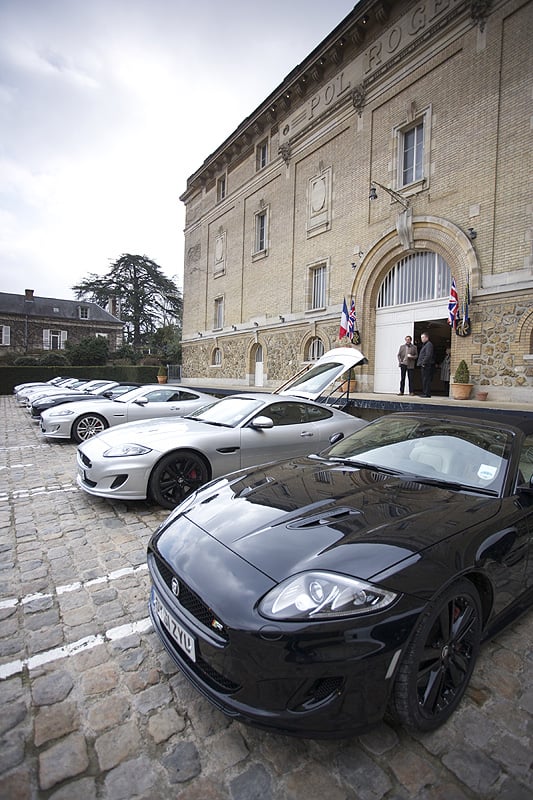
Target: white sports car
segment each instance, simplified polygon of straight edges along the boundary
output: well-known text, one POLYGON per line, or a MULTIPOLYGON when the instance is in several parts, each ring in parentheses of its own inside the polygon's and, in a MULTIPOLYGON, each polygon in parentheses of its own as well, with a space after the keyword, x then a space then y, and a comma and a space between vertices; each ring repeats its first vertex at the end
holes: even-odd
POLYGON ((213 402, 213 396, 177 385, 148 384, 134 389, 115 399, 71 402, 42 411, 40 425, 42 434, 48 438, 74 439, 78 443, 86 440, 110 427, 130 422, 162 417, 178 417, 189 413, 205 405, 213 402))
POLYGON ((87 493, 108 498, 138 500, 150 498, 165 508, 174 508, 190 492, 212 479, 235 470, 280 459, 319 452, 335 441, 356 431, 368 423, 361 419, 325 404, 307 398, 321 395, 328 384, 346 370, 346 358, 351 357, 350 365, 367 361, 358 351, 342 348, 339 358, 321 360, 311 371, 297 378, 277 394, 261 393, 239 393, 217 401, 179 420, 161 419, 123 425, 114 430, 106 431, 81 444, 78 449, 78 485, 87 493))

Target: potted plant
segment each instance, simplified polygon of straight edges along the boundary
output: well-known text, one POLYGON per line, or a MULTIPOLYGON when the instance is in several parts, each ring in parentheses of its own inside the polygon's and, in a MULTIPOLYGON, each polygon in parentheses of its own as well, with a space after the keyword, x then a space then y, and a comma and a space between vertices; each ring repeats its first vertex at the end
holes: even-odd
POLYGON ((167 383, 167 369, 165 365, 161 365, 158 370, 157 377, 158 383, 162 384, 167 383))
POLYGON ((461 360, 458 365, 454 375, 454 381, 451 385, 452 396, 454 399, 463 400, 469 399, 473 386, 470 382, 469 368, 465 360, 461 360))

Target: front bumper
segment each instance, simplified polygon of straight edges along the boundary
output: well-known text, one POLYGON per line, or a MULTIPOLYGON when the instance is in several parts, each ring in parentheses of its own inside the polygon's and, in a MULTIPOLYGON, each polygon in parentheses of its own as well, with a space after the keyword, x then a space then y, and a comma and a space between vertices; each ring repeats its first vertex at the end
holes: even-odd
MULTIPOLYGON (((185 587, 185 595, 193 594, 193 602, 178 603, 170 588, 174 575, 153 553, 149 553, 148 564, 153 582, 150 601, 150 615, 155 629, 173 660, 195 687, 226 715, 264 729, 309 738, 336 738, 360 733, 380 721, 385 713, 396 667, 421 609, 413 607, 412 598, 401 598, 392 612, 371 615, 364 620, 336 620, 326 624, 315 622, 307 624, 270 623, 253 612, 240 626, 225 627, 223 616, 195 593, 194 588, 185 587), (194 659, 183 646, 183 635, 186 641, 194 640, 194 659), (165 624, 166 613, 174 622, 165 624), (181 631, 179 636, 173 635, 170 629, 181 631), (198 617, 200 604, 205 611, 198 617)), ((260 589, 267 590, 272 584, 265 583, 260 589)), ((251 568, 248 564, 245 570, 249 575, 251 568)))
MULTIPOLYGON (((106 459, 100 454, 91 458, 77 449, 77 485, 84 491, 91 495, 122 500, 147 500, 148 485, 152 464, 140 463, 141 456, 125 458, 112 458, 106 459)), ((107 446, 103 443, 97 443, 95 439, 91 439, 91 449, 100 448, 104 450, 107 446)))

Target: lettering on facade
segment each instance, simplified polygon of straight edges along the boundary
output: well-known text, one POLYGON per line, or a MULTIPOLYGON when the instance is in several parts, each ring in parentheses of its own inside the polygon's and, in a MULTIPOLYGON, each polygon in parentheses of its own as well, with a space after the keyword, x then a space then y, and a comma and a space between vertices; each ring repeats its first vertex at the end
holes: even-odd
POLYGON ((374 42, 330 81, 287 121, 281 131, 283 137, 288 137, 294 134, 302 125, 315 120, 326 111, 347 92, 350 90, 354 106, 361 114, 370 77, 424 34, 430 26, 447 12, 458 6, 463 0, 431 0, 427 2, 420 2, 399 20, 396 25, 388 29, 374 42))

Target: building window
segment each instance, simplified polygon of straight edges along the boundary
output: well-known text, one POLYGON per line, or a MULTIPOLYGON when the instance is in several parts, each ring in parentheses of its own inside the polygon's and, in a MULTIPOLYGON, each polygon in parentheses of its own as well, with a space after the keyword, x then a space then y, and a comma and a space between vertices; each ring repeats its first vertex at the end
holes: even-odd
POLYGON ((221 366, 222 364, 222 352, 220 348, 217 347, 213 349, 212 356, 212 365, 215 366, 221 366))
POLYGON ((219 177, 217 181, 217 201, 219 202, 223 200, 226 196, 227 192, 226 177, 224 174, 223 176, 219 177))
POLYGON ((314 361, 319 359, 325 352, 324 347, 322 340, 318 337, 313 337, 308 344, 307 348, 307 352, 305 358, 306 361, 314 361))
POLYGON ((6 325, 2 325, 0 328, 0 346, 10 346, 10 326, 6 325))
POLYGON ((309 310, 325 308, 327 304, 327 267, 324 263, 311 267, 309 271, 309 310))
POLYGON ((256 170, 258 171, 262 169, 267 165, 268 161, 268 140, 266 139, 258 144, 256 148, 256 170))
POLYGON ((214 330, 222 329, 224 324, 224 297, 216 297, 214 303, 214 330))
POLYGON ((420 180, 423 178, 424 140, 424 128, 423 121, 415 126, 403 132, 402 155, 402 176, 401 185, 405 186, 420 180))
POLYGON ((255 224, 254 239, 253 255, 258 255, 263 256, 267 254, 268 232, 268 209, 264 208, 262 210, 255 214, 254 223, 255 224))
POLYGON ((64 349, 67 338, 67 331, 61 330, 43 329, 43 349, 48 350, 60 350, 64 349))
POLYGON ((79 307, 79 318, 82 319, 89 319, 89 308, 87 307, 79 307))
POLYGON ((451 271, 445 260, 439 254, 429 251, 409 255, 397 263, 386 276, 381 286, 378 297, 377 307, 382 308, 432 300, 448 297, 451 280, 451 271))

